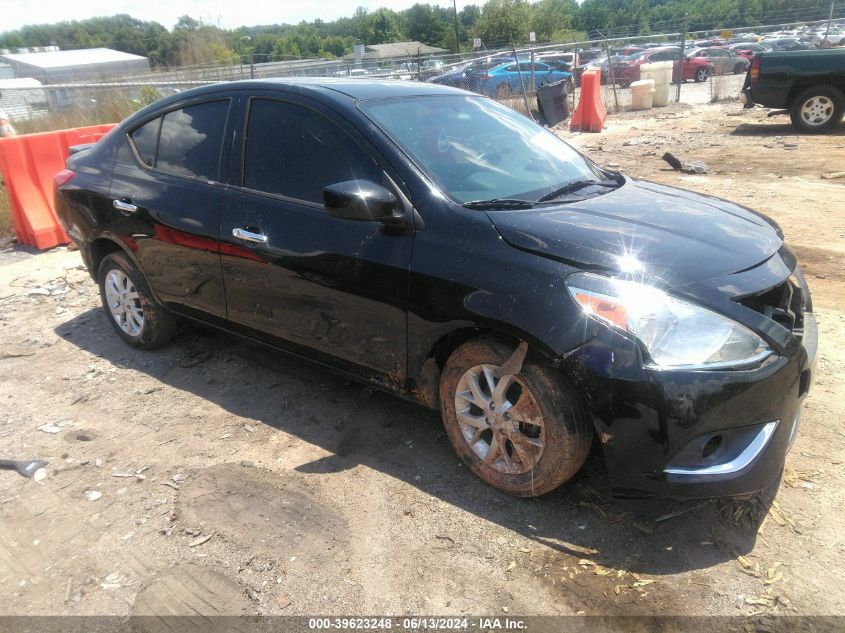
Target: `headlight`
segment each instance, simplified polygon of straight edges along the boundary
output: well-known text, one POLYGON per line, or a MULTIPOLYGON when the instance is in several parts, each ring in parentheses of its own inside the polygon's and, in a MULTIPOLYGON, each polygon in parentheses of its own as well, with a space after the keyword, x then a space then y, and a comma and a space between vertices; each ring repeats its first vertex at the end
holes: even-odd
POLYGON ((765 341, 744 326, 728 318, 695 304, 675 298, 656 288, 642 283, 621 280, 590 273, 575 273, 566 279, 569 292, 586 314, 635 337, 646 347, 651 358, 646 367, 654 369, 706 369, 745 366, 759 362, 772 353, 765 341))

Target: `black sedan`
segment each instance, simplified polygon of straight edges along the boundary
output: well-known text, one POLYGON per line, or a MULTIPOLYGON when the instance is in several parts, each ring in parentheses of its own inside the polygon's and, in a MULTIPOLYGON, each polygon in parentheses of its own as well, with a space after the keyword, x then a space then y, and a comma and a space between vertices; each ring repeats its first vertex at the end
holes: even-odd
POLYGON ((577 473, 597 438, 616 493, 709 497, 752 493, 776 481, 797 430, 801 404, 811 382, 817 335, 808 286, 776 223, 760 214, 730 202, 609 172, 522 115, 483 97, 433 84, 343 79, 238 82, 200 88, 161 100, 128 118, 94 146, 73 155, 57 177, 57 213, 99 287, 106 318, 125 342, 143 350, 163 344, 177 333, 178 318, 200 321, 304 358, 440 411, 451 442, 463 462, 484 481, 511 494, 526 496, 547 493, 577 473))

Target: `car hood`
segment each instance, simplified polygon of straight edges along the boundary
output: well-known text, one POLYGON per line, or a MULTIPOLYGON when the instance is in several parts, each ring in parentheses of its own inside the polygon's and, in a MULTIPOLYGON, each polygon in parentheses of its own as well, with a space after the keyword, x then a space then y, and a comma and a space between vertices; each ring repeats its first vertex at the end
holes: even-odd
POLYGON ((608 193, 553 207, 542 207, 520 211, 489 211, 488 215, 502 238, 511 246, 580 267, 626 272, 635 256, 645 274, 676 287, 745 270, 770 258, 783 244, 781 231, 772 220, 747 208, 717 198, 663 185, 626 178, 624 185, 608 193))

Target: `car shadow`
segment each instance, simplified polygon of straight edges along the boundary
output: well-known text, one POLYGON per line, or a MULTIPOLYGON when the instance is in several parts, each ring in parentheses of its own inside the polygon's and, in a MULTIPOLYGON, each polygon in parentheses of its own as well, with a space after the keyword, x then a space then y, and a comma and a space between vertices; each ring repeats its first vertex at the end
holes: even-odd
POLYGON ((505 495, 479 481, 456 458, 436 412, 337 376, 311 364, 228 335, 188 326, 174 343, 149 353, 128 348, 112 331, 101 309, 92 309, 55 327, 58 336, 118 367, 143 373, 173 388, 208 400, 231 414, 274 427, 324 449, 330 455, 296 468, 300 473, 339 474, 360 464, 398 479, 460 509, 507 528, 546 546, 551 563, 555 558, 572 557, 631 572, 664 575, 711 567, 754 548, 757 531, 777 488, 746 501, 673 501, 665 499, 613 499, 597 442, 584 468, 573 480, 541 498, 522 499, 505 495))
MULTIPOLYGON (((814 135, 808 135, 795 129, 786 116, 787 122, 745 123, 739 125, 729 134, 737 136, 788 136, 805 137, 809 139, 814 135)), ((828 136, 845 136, 845 123, 841 123, 835 128, 825 133, 828 136)))

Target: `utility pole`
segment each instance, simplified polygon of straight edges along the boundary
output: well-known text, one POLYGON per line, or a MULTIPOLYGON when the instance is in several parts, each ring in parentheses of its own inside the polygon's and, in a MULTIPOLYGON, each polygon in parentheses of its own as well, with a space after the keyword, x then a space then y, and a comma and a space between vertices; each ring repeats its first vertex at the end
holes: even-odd
POLYGON ((685 52, 684 54, 688 24, 688 13, 684 13, 684 24, 681 36, 679 60, 679 72, 676 98, 676 102, 680 102, 681 88, 683 81, 683 65, 685 58, 685 52))
POLYGON ((824 38, 826 42, 830 30, 833 12, 834 12, 834 6, 835 0, 831 0, 830 11, 824 38))
POLYGON ((453 0, 454 16, 454 24, 456 43, 456 53, 460 53, 459 27, 458 13, 457 11, 456 0, 453 0))

